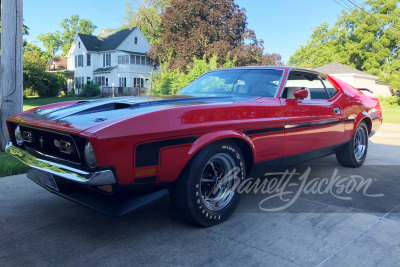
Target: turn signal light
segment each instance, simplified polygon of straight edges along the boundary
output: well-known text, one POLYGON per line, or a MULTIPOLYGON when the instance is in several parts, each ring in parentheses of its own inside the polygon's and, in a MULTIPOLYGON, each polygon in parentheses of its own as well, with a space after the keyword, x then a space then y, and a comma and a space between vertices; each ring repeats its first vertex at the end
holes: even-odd
POLYGON ((158 170, 158 168, 156 167, 150 167, 148 168, 138 169, 135 171, 135 175, 136 177, 143 176, 148 176, 157 174, 158 170))

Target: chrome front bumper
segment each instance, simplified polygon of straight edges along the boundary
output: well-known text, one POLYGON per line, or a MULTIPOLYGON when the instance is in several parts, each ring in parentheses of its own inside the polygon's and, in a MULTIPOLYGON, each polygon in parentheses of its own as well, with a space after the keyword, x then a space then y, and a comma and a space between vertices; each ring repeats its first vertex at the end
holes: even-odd
POLYGON ((50 173, 74 182, 89 185, 108 185, 117 183, 115 176, 111 170, 106 170, 94 172, 88 172, 84 171, 71 167, 49 161, 37 158, 23 150, 15 146, 14 147, 11 142, 7 144, 5 151, 12 156, 30 167, 36 169, 50 173))

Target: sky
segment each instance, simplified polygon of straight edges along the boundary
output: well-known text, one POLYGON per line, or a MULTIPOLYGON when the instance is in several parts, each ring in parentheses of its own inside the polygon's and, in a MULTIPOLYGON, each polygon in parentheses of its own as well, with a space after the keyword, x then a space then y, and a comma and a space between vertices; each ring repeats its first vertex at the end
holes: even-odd
MULTIPOLYGON (((312 33, 312 29, 326 21, 330 26, 334 25, 343 7, 332 0, 238 0, 234 1, 241 7, 245 8, 248 19, 248 28, 253 29, 256 34, 258 39, 264 40, 265 53, 277 53, 281 54, 283 61, 287 62, 291 56, 300 46, 305 44, 312 33)), ((125 13, 125 0, 23 0, 23 8, 24 24, 29 27, 29 36, 25 37, 30 42, 37 41, 37 36, 42 33, 53 32, 60 28, 61 20, 77 13, 82 18, 90 20, 98 27, 94 33, 100 33, 103 28, 118 28, 123 24, 125 13)), ((40 41, 36 43, 40 46, 40 41)))

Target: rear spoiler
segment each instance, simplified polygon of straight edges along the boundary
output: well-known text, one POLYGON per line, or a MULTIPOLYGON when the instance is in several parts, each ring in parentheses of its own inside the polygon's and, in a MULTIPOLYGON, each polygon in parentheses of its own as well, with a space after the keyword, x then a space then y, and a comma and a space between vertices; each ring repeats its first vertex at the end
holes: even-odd
POLYGON ((367 88, 356 88, 361 91, 366 91, 373 94, 374 92, 371 90, 367 88))

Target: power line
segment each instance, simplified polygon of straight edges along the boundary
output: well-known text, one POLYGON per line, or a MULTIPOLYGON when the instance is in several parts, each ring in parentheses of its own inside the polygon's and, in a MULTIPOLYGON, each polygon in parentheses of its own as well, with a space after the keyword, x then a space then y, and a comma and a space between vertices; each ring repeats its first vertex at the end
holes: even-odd
POLYGON ((350 11, 350 9, 346 6, 341 3, 340 4, 337 0, 333 0, 334 2, 346 9, 350 11))
MULTIPOLYGON (((366 11, 362 5, 361 6, 354 0, 346 0, 350 3, 354 5, 354 6, 362 11, 368 15, 374 18, 379 21, 385 26, 387 26, 395 31, 400 35, 400 31, 395 28, 391 25, 385 22, 374 14, 375 13, 366 11)), ((394 37, 399 38, 399 36, 395 36, 392 34, 387 32, 387 34, 392 35, 394 37)))

